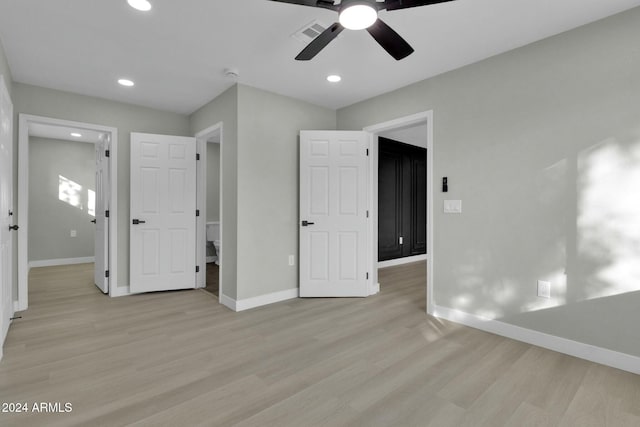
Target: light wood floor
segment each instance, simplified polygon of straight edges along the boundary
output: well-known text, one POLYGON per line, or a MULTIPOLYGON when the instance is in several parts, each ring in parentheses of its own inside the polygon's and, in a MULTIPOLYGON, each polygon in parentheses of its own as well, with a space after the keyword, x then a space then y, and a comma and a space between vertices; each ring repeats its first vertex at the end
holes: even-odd
POLYGON ((236 314, 218 304, 216 298, 202 290, 158 293, 111 299, 100 294, 91 283, 92 265, 32 269, 30 280, 30 307, 10 329, 0 370, 0 402, 71 402, 73 412, 60 414, 0 414, 1 426, 261 426, 599 426, 640 426, 640 377, 627 373, 429 317, 424 314, 424 267, 418 264, 381 270, 382 294, 364 299, 296 299, 236 314))

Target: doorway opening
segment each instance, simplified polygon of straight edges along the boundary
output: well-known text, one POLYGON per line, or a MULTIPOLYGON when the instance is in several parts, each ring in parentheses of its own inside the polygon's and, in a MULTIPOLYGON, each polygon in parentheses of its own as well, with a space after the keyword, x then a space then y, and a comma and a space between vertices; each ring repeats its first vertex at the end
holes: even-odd
POLYGON ((224 295, 222 278, 223 266, 223 217, 222 203, 223 187, 222 183, 224 166, 222 161, 224 148, 223 139, 223 126, 221 122, 196 134, 197 150, 200 160, 197 164, 197 204, 199 212, 197 219, 197 255, 198 265, 206 266, 197 273, 197 286, 214 295, 221 301, 221 295, 224 295))
POLYGON ((17 308, 20 312, 28 308, 29 268, 93 263, 93 282, 104 293, 117 297, 117 161, 117 129, 100 125, 20 114, 19 122, 18 205, 18 220, 21 226, 18 238, 18 289, 17 308))
POLYGON ((371 252, 371 263, 374 274, 373 281, 376 292, 380 290, 379 276, 383 277, 396 274, 406 265, 406 269, 414 275, 425 275, 419 279, 425 281, 425 309, 429 315, 432 311, 433 267, 433 186, 434 179, 433 170, 433 111, 428 111, 367 127, 364 130, 372 134, 370 164, 371 176, 370 189, 370 197, 373 214, 369 233, 372 237, 371 252), (378 208, 381 196, 388 196, 380 193, 379 184, 380 137, 386 138, 426 149, 426 206, 421 206, 426 212, 426 223, 418 225, 417 229, 424 225, 426 234, 425 245, 426 253, 416 255, 409 253, 381 262, 379 260, 379 239, 380 213, 378 208), (377 270, 390 268, 394 271, 387 270, 381 275, 377 270))

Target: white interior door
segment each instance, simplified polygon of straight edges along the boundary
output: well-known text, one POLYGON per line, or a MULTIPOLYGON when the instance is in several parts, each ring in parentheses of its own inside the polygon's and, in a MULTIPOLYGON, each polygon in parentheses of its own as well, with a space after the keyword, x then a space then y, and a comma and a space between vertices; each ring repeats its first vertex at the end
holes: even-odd
POLYGON ((367 191, 368 187, 367 150, 368 135, 364 132, 348 131, 301 131, 300 136, 300 262, 300 297, 332 297, 367 296, 369 276, 367 269, 367 191))
POLYGON ((12 188, 13 190, 13 139, 12 135, 13 109, 3 78, 0 78, 0 356, 2 352, 2 345, 6 337, 10 322, 9 318, 13 317, 12 261, 13 235, 17 232, 10 228, 14 225, 12 188))
POLYGON ((196 138, 136 133, 132 133, 131 137, 130 272, 130 288, 133 293, 178 289, 195 288, 196 278, 196 138))
POLYGON ((109 208, 108 204, 109 196, 108 192, 109 174, 109 158, 106 151, 109 150, 109 136, 103 133, 99 140, 95 145, 96 172, 95 173, 95 244, 94 255, 95 259, 94 272, 94 282, 99 289, 105 294, 109 292, 109 279, 107 270, 109 265, 108 258, 109 250, 108 246, 109 242, 108 236, 109 230, 109 219, 106 213, 109 208))

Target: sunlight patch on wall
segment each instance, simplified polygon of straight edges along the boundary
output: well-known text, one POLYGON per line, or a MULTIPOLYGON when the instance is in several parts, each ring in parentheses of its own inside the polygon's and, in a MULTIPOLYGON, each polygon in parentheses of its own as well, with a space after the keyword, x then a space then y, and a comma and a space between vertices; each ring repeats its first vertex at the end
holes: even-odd
POLYGON ((87 189, 87 195, 85 200, 83 196, 83 186, 72 180, 61 175, 58 175, 58 196, 59 200, 81 210, 85 210, 85 201, 88 214, 95 217, 95 212, 96 196, 95 191, 91 189, 87 189))
POLYGON ((588 150, 581 153, 578 159, 578 189, 577 248, 579 258, 592 269, 582 272, 586 280, 584 299, 590 299, 640 290, 638 279, 640 275, 640 199, 637 194, 640 187, 640 141, 634 144, 622 146, 616 139, 609 139, 588 150))
POLYGON ((88 214, 95 217, 95 209, 96 195, 94 190, 88 189, 87 192, 87 206, 88 214))
POLYGON ((81 210, 83 209, 82 199, 81 201, 82 191, 83 187, 79 184, 59 174, 59 200, 64 202, 68 204, 81 210))

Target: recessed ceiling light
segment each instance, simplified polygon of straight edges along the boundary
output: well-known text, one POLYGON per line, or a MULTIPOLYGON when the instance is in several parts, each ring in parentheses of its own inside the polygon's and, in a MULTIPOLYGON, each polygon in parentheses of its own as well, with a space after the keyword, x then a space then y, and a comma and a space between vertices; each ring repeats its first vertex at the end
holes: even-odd
POLYGON ((134 82, 131 80, 123 78, 122 78, 118 80, 118 83, 123 86, 130 87, 134 86, 134 82))
POLYGON ((332 83, 336 83, 341 81, 341 76, 337 75, 330 75, 328 76, 327 77, 327 81, 331 82, 332 83))
POLYGON ((150 2, 146 0, 127 0, 128 3, 131 7, 140 11, 149 11, 152 7, 150 2))
POLYGON ((82 137, 82 134, 75 132, 71 133, 70 135, 73 137, 79 138, 82 137))

